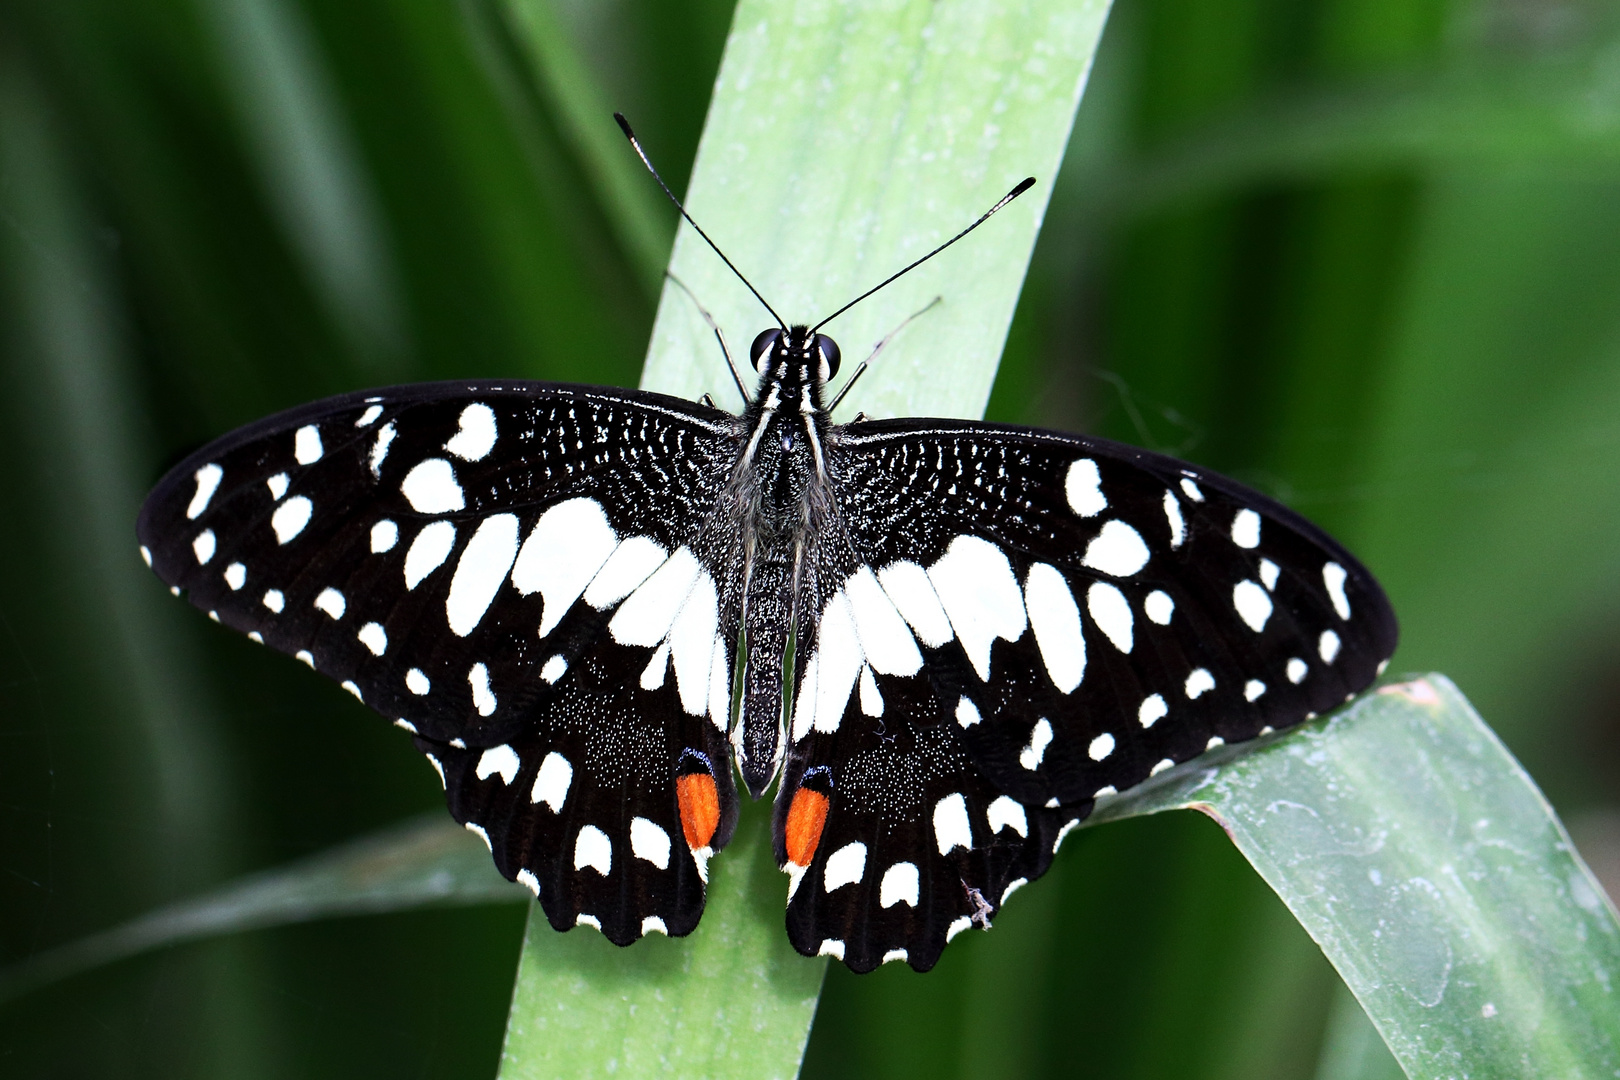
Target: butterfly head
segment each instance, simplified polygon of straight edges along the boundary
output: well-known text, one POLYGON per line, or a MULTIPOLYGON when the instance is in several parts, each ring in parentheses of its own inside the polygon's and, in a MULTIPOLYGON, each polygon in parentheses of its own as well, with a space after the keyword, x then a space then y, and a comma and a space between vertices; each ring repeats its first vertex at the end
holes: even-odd
POLYGON ((756 401, 774 401, 774 407, 809 413, 820 410, 822 393, 826 383, 838 373, 841 357, 838 345, 827 335, 817 333, 802 324, 784 330, 774 327, 763 331, 754 339, 750 351, 751 361, 760 378, 756 401))

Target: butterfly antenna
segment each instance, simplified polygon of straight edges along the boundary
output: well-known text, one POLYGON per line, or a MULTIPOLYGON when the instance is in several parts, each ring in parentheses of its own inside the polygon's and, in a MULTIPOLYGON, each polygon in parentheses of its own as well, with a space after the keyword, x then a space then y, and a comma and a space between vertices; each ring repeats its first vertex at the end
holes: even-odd
POLYGON ((691 216, 661 177, 643 149, 625 117, 616 111, 614 117, 633 149, 684 219, 697 232, 773 317, 784 332, 788 329, 786 323, 691 216))
POLYGON ((865 299, 877 292, 941 252, 981 225, 997 212, 1035 184, 1035 177, 1028 177, 1020 182, 981 216, 966 228, 939 246, 857 297, 818 322, 811 330, 812 334, 817 330, 865 299))
POLYGON ((925 306, 908 317, 898 326, 878 342, 870 354, 853 372, 825 410, 829 415, 835 410, 859 378, 877 358, 889 342, 913 321, 942 302, 942 296, 936 296, 925 306))

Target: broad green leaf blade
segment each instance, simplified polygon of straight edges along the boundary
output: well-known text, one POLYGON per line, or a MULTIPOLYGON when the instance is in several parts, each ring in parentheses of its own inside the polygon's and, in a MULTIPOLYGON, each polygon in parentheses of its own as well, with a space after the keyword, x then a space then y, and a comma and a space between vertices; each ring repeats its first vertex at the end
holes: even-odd
POLYGON ((502 879, 491 864, 486 847, 437 811, 271 871, 252 875, 212 892, 150 912, 123 925, 34 956, 0 972, 0 1002, 58 980, 157 948, 215 936, 339 916, 373 914, 432 906, 454 906, 529 900, 527 891, 502 879))
MULTIPOLYGON (((937 294, 945 301, 898 340, 854 397, 868 413, 980 416, 983 409, 1041 218, 1108 6, 1100 0, 1031 5, 944 0, 844 7, 744 0, 736 13, 686 202, 693 215, 786 319, 821 317, 961 229, 1026 174, 1046 180, 955 251, 835 323, 852 371, 871 345, 937 294)), ((681 942, 642 942, 623 952, 578 932, 556 936, 537 906, 531 913, 502 1063, 502 1078, 591 1073, 608 1069, 710 1076, 796 1075, 826 964, 793 953, 784 931, 785 882, 769 862, 766 807, 746 811, 730 849, 715 861, 703 923, 681 942)), ((689 296, 670 284, 664 291, 641 385, 662 392, 737 401, 709 328, 689 296)), ((771 320, 702 241, 683 225, 671 267, 722 326, 746 375, 746 344, 771 320)))
POLYGON ((1331 959, 1409 1076, 1612 1077, 1620 1071, 1620 922, 1540 791, 1447 678, 1431 675, 1367 695, 1339 714, 1214 767, 1202 759, 1099 806, 1090 823, 1191 807, 1214 817, 1331 959))
POLYGON ((769 850, 769 804, 746 805, 732 844, 713 862, 706 909, 699 929, 685 939, 648 938, 621 950, 598 934, 581 931, 557 934, 535 905, 528 924, 500 1073, 505 1080, 594 1075, 784 1078, 796 1075, 820 990, 826 962, 801 958, 786 940, 781 909, 786 887, 769 850))
MULTIPOLYGON (((880 339, 938 295, 944 302, 897 337, 844 406, 845 414, 981 416, 1108 5, 1105 0, 1038 3, 910 0, 877 4, 743 2, 737 9, 686 203, 692 215, 785 320, 814 323, 961 230, 1027 175, 1038 185, 950 253, 921 268, 828 325, 851 371, 880 339)), ((707 392, 728 405, 738 400, 712 337, 690 297, 666 284, 641 385, 691 398, 707 392)), ((747 378, 747 345, 772 319, 688 226, 682 225, 670 266, 720 324, 747 378)))

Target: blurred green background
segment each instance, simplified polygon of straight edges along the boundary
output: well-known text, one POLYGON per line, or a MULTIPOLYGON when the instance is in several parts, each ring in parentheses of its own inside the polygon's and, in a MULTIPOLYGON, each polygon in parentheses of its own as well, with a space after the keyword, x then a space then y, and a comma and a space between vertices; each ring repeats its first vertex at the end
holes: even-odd
MULTIPOLYGON (((320 677, 213 626, 165 594, 134 554, 133 517, 146 487, 183 452, 254 417, 326 394, 396 381, 476 375, 635 383, 674 215, 603 177, 569 117, 582 99, 627 112, 677 191, 685 184, 730 17, 728 3, 605 0, 0 0, 0 962, 13 961, 256 868, 275 865, 442 803, 437 783, 407 741, 320 677)), ((1397 668, 1450 673, 1536 776, 1613 892, 1620 849, 1620 7, 1589 0, 1117 0, 1055 195, 989 409, 991 418, 1093 432, 1184 455, 1272 493, 1334 530, 1384 579, 1404 622, 1397 668)), ((1081 832, 988 934, 962 939, 931 974, 830 972, 806 1062, 813 1076, 1373 1077, 1329 1034, 1344 1027, 1335 974, 1212 823, 1175 814, 1081 832)), ((524 912, 502 906, 317 923, 179 948, 77 978, 0 1009, 0 1074, 21 1077, 491 1077, 495 1068, 524 912)))

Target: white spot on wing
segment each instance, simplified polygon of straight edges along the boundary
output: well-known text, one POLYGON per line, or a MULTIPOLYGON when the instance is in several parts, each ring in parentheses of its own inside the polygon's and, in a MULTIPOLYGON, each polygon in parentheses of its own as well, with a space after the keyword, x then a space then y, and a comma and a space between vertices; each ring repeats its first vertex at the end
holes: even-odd
POLYGON ((668 868, 671 849, 671 842, 667 831, 649 819, 638 816, 632 819, 630 830, 631 847, 633 855, 663 870, 668 868))
POLYGON ((668 931, 664 920, 656 916, 645 916, 642 922, 640 933, 644 936, 650 933, 657 933, 668 937, 668 931))
POLYGON ((294 654, 296 659, 304 663, 313 670, 315 667, 314 659, 312 653, 307 650, 300 650, 294 654))
POLYGON ((449 521, 442 520, 429 523, 418 533, 406 555, 403 571, 407 590, 412 590, 431 573, 444 563, 455 544, 456 532, 454 524, 449 521))
POLYGON ((152 567, 152 558, 150 550, 145 544, 139 546, 139 552, 145 564, 148 568, 152 567))
POLYGON ((818 662, 813 730, 831 733, 837 731, 863 662, 863 658, 847 597, 841 589, 827 601, 818 628, 814 655, 818 662))
POLYGON ((1178 549, 1185 540, 1186 534, 1185 522, 1181 510, 1179 502, 1173 492, 1167 489, 1163 499, 1163 507, 1169 528, 1171 549, 1178 549))
POLYGON ((479 624, 495 597, 518 553, 518 520, 515 514, 506 513, 493 515, 483 520, 461 553, 446 600, 447 621, 452 633, 465 638, 479 624))
POLYGON ((375 554, 388 552, 396 546, 398 539, 398 527, 392 520, 384 519, 375 523, 370 532, 370 551, 375 554))
POLYGON ((418 696, 424 696, 430 691, 431 685, 427 676, 419 669, 413 667, 408 670, 405 677, 407 689, 412 693, 418 696))
POLYGON ((885 872, 880 885, 880 907, 886 909, 901 903, 913 908, 917 907, 919 895, 919 874, 917 866, 910 862, 896 862, 885 872))
POLYGON ((1290 682, 1297 685, 1302 682, 1308 673, 1308 666, 1303 659, 1296 657, 1289 659, 1285 667, 1286 676, 1290 682))
POLYGON ((901 948, 886 951, 882 959, 881 963, 885 965, 892 962, 905 962, 909 959, 907 949, 901 948))
POLYGON ((205 529, 195 537, 192 546, 199 565, 207 564, 216 552, 216 540, 215 535, 211 529, 205 529))
POLYGON ((1335 610, 1341 620, 1349 620, 1351 613, 1351 608, 1344 588, 1347 578, 1347 573, 1341 565, 1335 562, 1329 562, 1324 565, 1322 573, 1324 584, 1328 591, 1335 610))
POLYGON ((346 610, 346 599, 341 592, 328 586, 320 592, 313 602, 313 606, 335 620, 342 618, 346 610))
POLYGON ((1332 630, 1325 630, 1320 634, 1318 652, 1323 662, 1329 664, 1333 663, 1340 651, 1341 643, 1339 636, 1332 630))
POLYGON ((262 602, 266 608, 278 614, 284 610, 285 601, 283 593, 278 590, 270 589, 263 595, 262 602))
POLYGON ((1166 716, 1168 712, 1167 703, 1161 694, 1155 693, 1145 698, 1139 707, 1138 714, 1139 722, 1144 729, 1150 728, 1159 720, 1166 716))
POLYGON ((987 807, 987 822, 992 833, 998 833, 1006 828, 1011 828, 1022 837, 1028 837, 1027 814, 1022 804, 1005 795, 1000 795, 987 807))
POLYGON ((521 766, 520 758, 510 745, 503 744, 484 751, 476 767, 476 777, 480 780, 486 780, 492 775, 499 774, 504 785, 509 785, 514 781, 521 766))
POLYGON ((577 870, 589 867, 605 877, 610 873, 612 862, 612 847, 610 839, 602 830, 593 825, 584 825, 577 835, 573 866, 577 870))
POLYGON ((1128 602, 1119 589, 1108 583, 1096 582, 1087 591, 1087 603, 1089 612, 1093 620, 1113 645, 1122 653, 1130 653, 1133 646, 1133 616, 1128 602))
POLYGON ((1231 529, 1231 538, 1237 546, 1247 549, 1252 549, 1258 546, 1260 540, 1261 520, 1255 510, 1244 508, 1235 515, 1231 529))
POLYGON ((266 479, 266 485, 273 499, 278 501, 285 495, 289 485, 289 480, 286 473, 278 473, 266 479))
POLYGON ((382 405, 370 404, 355 422, 354 427, 359 428, 368 427, 380 417, 383 411, 382 405))
POLYGON ((1280 573, 1279 568, 1270 558, 1261 558, 1259 565, 1259 571, 1261 582, 1268 591, 1274 591, 1280 573))
POLYGON ((1095 761, 1101 761, 1107 758, 1113 751, 1115 747, 1115 740, 1113 735, 1105 732, 1095 737, 1088 746, 1088 756, 1095 761))
POLYGON ((519 870, 515 876, 515 880, 526 887, 538 898, 540 894, 540 883, 530 869, 525 868, 519 870))
POLYGON ((646 690, 655 690, 662 686, 666 678, 670 648, 667 640, 656 649, 639 679, 639 685, 646 690))
POLYGON ((401 484, 400 489, 415 511, 425 514, 435 514, 462 511, 465 507, 464 495, 451 464, 443 458, 430 458, 420 462, 409 471, 401 484))
POLYGON ((1196 668, 1188 676, 1184 685, 1184 692, 1189 699, 1195 699, 1214 688, 1216 684, 1212 675, 1206 668, 1196 668))
POLYGON ((701 568, 692 552, 683 545, 625 599, 609 624, 609 630, 615 641, 621 644, 652 647, 662 642, 696 582, 701 568))
POLYGON ((246 568, 242 563, 236 562, 229 565, 224 572, 223 577, 231 591, 238 591, 245 585, 246 577, 246 568))
POLYGON ((1065 483, 1065 491, 1071 510, 1083 517, 1094 516, 1107 508, 1108 503, 1100 488, 1100 475, 1095 460, 1082 458, 1072 463, 1067 472, 1065 483))
POLYGON ((878 578, 885 592, 921 642, 928 647, 939 648, 954 637, 949 620, 929 579, 926 571, 917 563, 903 560, 891 564, 879 571, 878 578))
POLYGON ((1084 565, 1116 577, 1132 576, 1143 568, 1149 560, 1148 548, 1135 528, 1121 521, 1111 520, 1103 524, 1100 531, 1088 544, 1083 560, 1084 565))
POLYGON ((822 940, 818 952, 818 956, 827 956, 842 961, 845 955, 845 942, 840 939, 829 939, 822 940))
POLYGON ((874 678, 871 668, 862 666, 859 682, 859 694, 860 704, 863 714, 872 717, 881 717, 884 712, 884 703, 874 678))
POLYGON ((223 470, 219 465, 210 463, 198 469, 194 475, 196 490, 186 510, 187 520, 194 520, 205 511, 223 476, 223 470))
POLYGON ((1174 760, 1165 757, 1155 764, 1150 771, 1150 776, 1156 776, 1165 771, 1174 767, 1174 760))
POLYGON ((1038 769, 1042 762, 1045 750, 1053 738, 1053 730, 1049 721, 1042 716, 1033 726, 1029 743, 1020 751, 1019 762, 1025 770, 1034 771, 1038 769))
POLYGON ((940 854, 945 855, 958 846, 971 851, 972 845, 972 835, 964 795, 960 793, 954 793, 938 800, 934 808, 932 818, 937 847, 940 854))
POLYGON ((980 723, 982 718, 975 704, 965 696, 961 696, 954 714, 957 722, 964 729, 980 723))
POLYGON ((619 541, 598 501, 585 497, 567 500, 548 509, 536 522, 512 566, 512 583, 524 596, 540 590, 544 601, 539 634, 543 639, 553 631, 614 551, 619 541))
POLYGON ((474 704, 479 715, 487 717, 493 714, 496 709, 497 702, 490 686, 488 670, 484 663, 480 662, 473 665, 469 671, 468 678, 474 704))
POLYGON ((1161 590, 1153 590, 1145 599, 1143 607, 1148 619, 1158 625, 1169 625, 1175 608, 1174 602, 1170 596, 1161 590))
POLYGON ((477 823, 469 821, 465 823, 466 830, 478 836, 485 844, 487 849, 491 852, 493 851, 491 840, 486 830, 477 823))
POLYGON ((731 681, 729 671, 727 651, 723 640, 717 633, 713 644, 708 686, 708 710, 710 718, 720 732, 725 732, 730 723, 731 701, 731 681))
POLYGON ((1266 692, 1266 688, 1265 683, 1259 680, 1251 679, 1246 682, 1244 692, 1245 699, 1250 702, 1255 701, 1266 692))
POLYGON ((385 629, 378 622, 366 622, 357 633, 357 638, 373 655, 380 656, 385 653, 387 646, 387 637, 385 629))
POLYGON ((1256 582, 1249 580, 1242 580, 1234 587, 1233 596, 1234 606, 1242 619, 1255 633, 1262 631, 1273 610, 1273 604, 1267 592, 1256 582))
POLYGON ((1025 586, 1025 607, 1048 674, 1055 688, 1068 695, 1080 685, 1085 671, 1086 655, 1079 611, 1066 581, 1057 569, 1045 563, 1036 563, 1030 569, 1025 586))
POLYGON ((668 558, 668 551, 661 545, 646 536, 632 536, 620 542, 591 580, 583 595, 585 602, 597 610, 602 610, 622 600, 643 583, 668 558))
POLYGON ((945 554, 928 570, 928 576, 955 632, 981 680, 990 681, 991 646, 997 637, 1010 641, 1019 640, 1028 624, 1022 593, 1007 557, 998 547, 978 537, 962 535, 953 539, 945 554))
POLYGON ((845 885, 858 883, 863 879, 867 852, 866 846, 859 842, 851 842, 828 857, 825 865, 823 878, 825 891, 830 893, 845 885))
POLYGON ((496 419, 493 410, 483 403, 474 403, 465 407, 459 416, 459 431, 443 446, 446 451, 466 461, 480 461, 489 454, 497 439, 496 419))
POLYGON ((972 924, 972 919, 968 916, 961 916, 951 922, 947 929, 947 944, 954 940, 954 937, 971 928, 972 924))
POLYGON ((369 466, 374 478, 379 478, 382 465, 388 453, 390 445, 396 435, 394 425, 391 421, 378 430, 376 438, 369 456, 369 466))
POLYGON ((279 504, 271 517, 271 525, 277 538, 278 544, 284 545, 300 534, 307 525, 312 515, 313 505, 306 496, 294 496, 279 504))
POLYGON ((318 428, 313 425, 307 425, 300 428, 295 432, 294 455, 297 462, 301 465, 309 465, 319 460, 324 452, 318 428))
POLYGON ((1198 485, 1191 478, 1185 478, 1180 481, 1180 488, 1188 498, 1196 502, 1203 503, 1204 497, 1198 485))
POLYGON ((844 590, 849 602, 856 632, 867 662, 876 671, 883 674, 909 676, 921 669, 922 659, 911 632, 903 618, 883 589, 869 567, 863 566, 846 580, 844 590))
POLYGON ((542 667, 540 674, 542 679, 549 684, 555 684, 567 670, 568 664, 566 658, 559 654, 550 657, 542 667))
POLYGON ((670 627, 671 656, 683 710, 692 716, 703 716, 708 710, 713 651, 717 637, 718 619, 718 599, 715 584, 707 571, 700 571, 686 600, 670 627))
POLYGON ((538 772, 530 793, 531 804, 546 803, 553 813, 561 813, 570 788, 573 771, 571 763, 560 753, 551 750, 546 756, 538 772))

